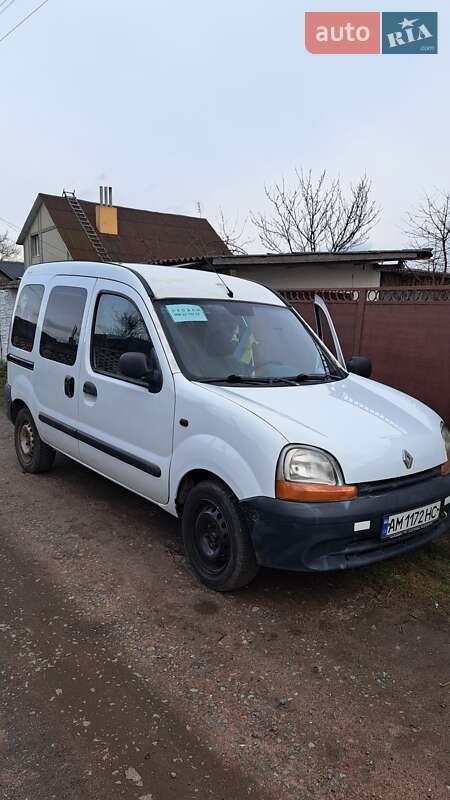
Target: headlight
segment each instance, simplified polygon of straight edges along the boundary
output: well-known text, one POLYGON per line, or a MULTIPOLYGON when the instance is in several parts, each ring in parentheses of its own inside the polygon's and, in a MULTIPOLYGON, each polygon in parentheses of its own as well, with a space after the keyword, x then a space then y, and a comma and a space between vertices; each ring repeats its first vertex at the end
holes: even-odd
POLYGON ((284 480, 296 482, 302 482, 315 483, 327 485, 341 485, 343 482, 340 471, 332 458, 323 451, 306 447, 289 449, 285 452, 282 470, 282 476, 284 480))
POLYGON ((441 475, 450 475, 450 431, 448 427, 443 423, 441 423, 441 430, 442 436, 444 440, 444 444, 446 449, 447 461, 441 465, 441 475))
POLYGON ((345 486, 342 472, 336 460, 329 454, 319 449, 307 446, 294 447, 290 446, 282 451, 278 464, 276 480, 276 495, 278 499, 314 502, 346 500, 354 498, 357 494, 356 486, 345 486))

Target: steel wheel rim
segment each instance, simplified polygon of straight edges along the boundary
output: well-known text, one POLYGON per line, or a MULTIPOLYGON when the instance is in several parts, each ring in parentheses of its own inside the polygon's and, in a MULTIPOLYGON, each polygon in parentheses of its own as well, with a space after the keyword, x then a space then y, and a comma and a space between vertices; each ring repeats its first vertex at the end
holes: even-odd
POLYGON ((34 450, 34 434, 32 426, 29 422, 24 422, 20 428, 18 437, 20 450, 23 460, 27 463, 31 462, 34 450))
POLYGON ((231 553, 229 526, 221 509, 215 504, 211 502, 204 502, 201 507, 196 517, 194 529, 194 543, 196 558, 204 571, 211 575, 219 575, 228 565, 231 553))

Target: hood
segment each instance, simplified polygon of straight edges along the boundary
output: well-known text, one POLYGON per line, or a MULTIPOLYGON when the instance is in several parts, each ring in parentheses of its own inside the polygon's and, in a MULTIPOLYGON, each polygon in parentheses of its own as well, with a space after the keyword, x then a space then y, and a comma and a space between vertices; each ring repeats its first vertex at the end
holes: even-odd
POLYGON ((310 445, 328 451, 338 460, 347 483, 374 481, 403 477, 438 466, 446 460, 446 452, 440 429, 440 419, 437 414, 420 402, 409 396, 371 380, 350 375, 345 379, 331 383, 286 387, 204 386, 257 415, 281 433, 288 443, 310 445), (414 462, 409 470, 404 466, 403 450, 411 454, 414 462))

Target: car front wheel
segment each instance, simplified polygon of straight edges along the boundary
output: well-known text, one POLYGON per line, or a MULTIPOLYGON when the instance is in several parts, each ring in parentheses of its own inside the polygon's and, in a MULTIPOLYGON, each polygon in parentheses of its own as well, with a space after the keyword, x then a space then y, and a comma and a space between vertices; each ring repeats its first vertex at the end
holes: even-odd
POLYGON ((198 484, 191 490, 186 499, 183 511, 182 524, 184 544, 187 559, 192 570, 202 583, 217 591, 232 591, 250 583, 259 571, 253 546, 241 511, 236 497, 226 486, 214 481, 206 481, 198 484))

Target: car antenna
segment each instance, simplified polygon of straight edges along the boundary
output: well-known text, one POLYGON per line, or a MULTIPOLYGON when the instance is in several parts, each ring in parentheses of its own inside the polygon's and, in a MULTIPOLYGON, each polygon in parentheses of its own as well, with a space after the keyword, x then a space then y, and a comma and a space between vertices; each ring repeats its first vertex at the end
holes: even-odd
POLYGON ((232 298, 234 297, 234 293, 226 283, 222 276, 218 271, 213 262, 209 257, 205 256, 204 259, 207 264, 212 267, 212 268, 223 285, 226 290, 228 297, 232 298))

